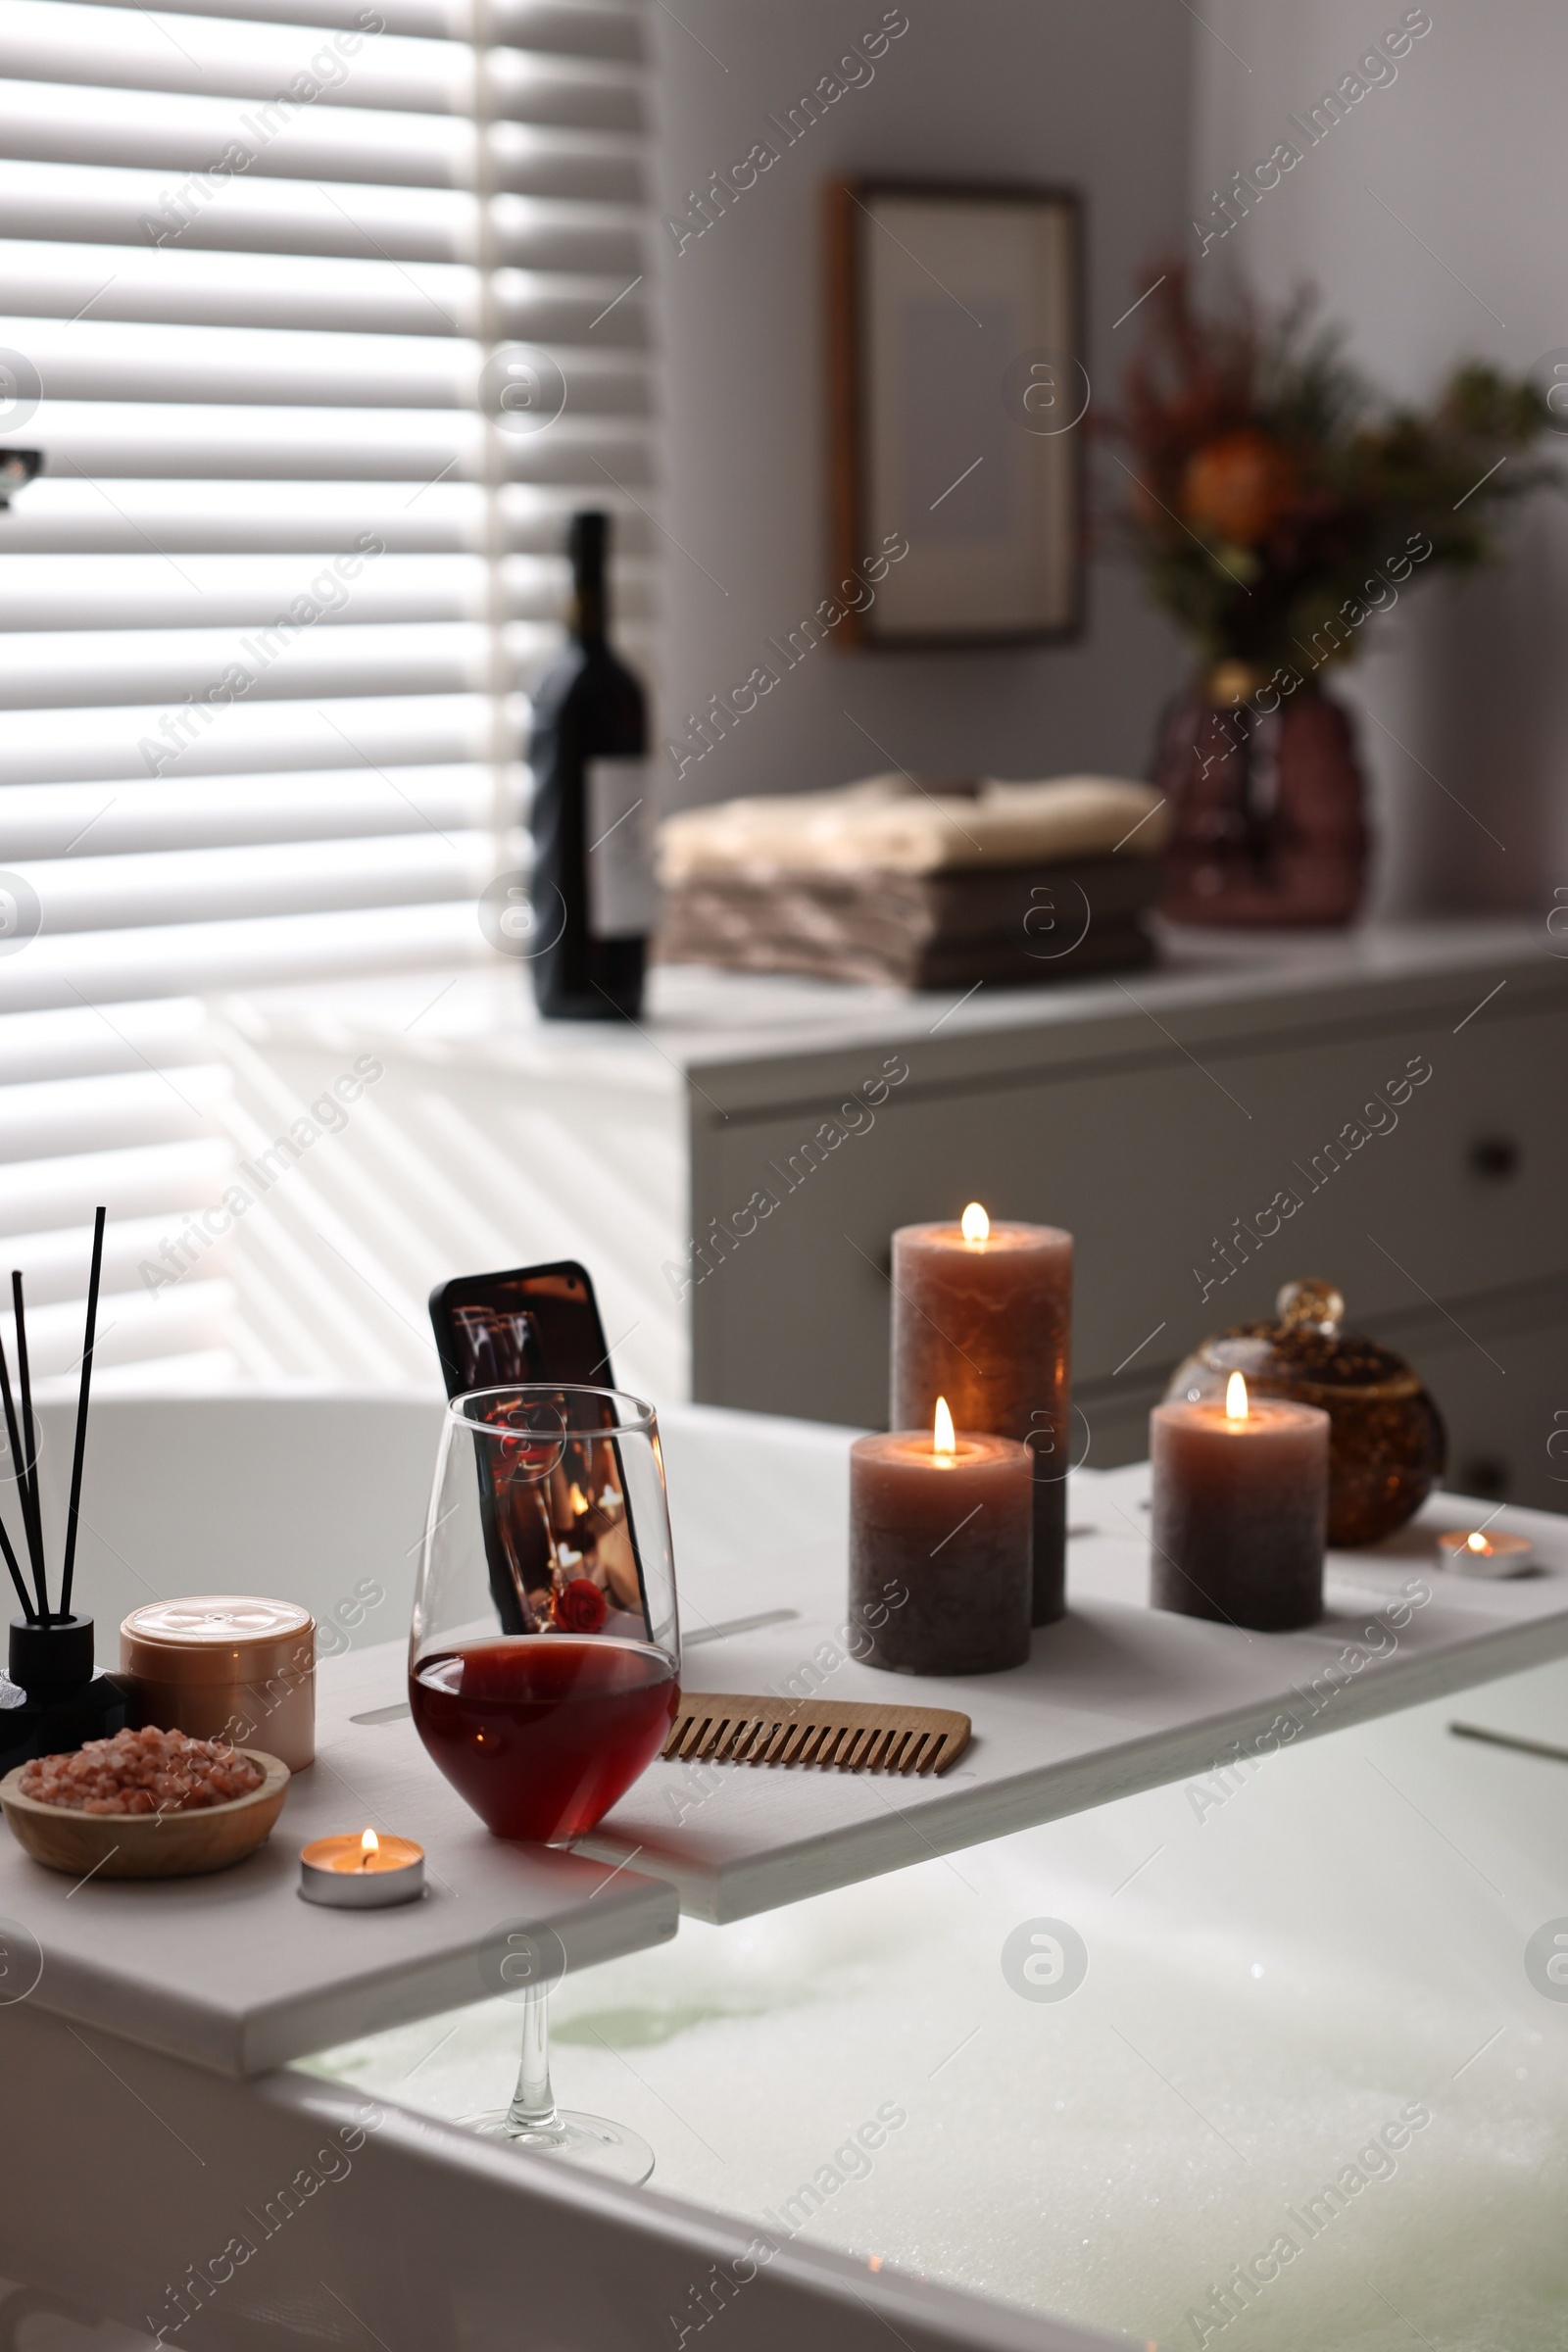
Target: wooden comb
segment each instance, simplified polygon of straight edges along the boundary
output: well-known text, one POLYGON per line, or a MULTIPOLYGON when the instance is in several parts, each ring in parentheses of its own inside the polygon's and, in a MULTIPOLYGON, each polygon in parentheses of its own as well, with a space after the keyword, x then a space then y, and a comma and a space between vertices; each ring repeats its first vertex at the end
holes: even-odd
POLYGON ((945 1773, 964 1751, 971 1738, 971 1719, 958 1711, 857 1701, 793 1700, 746 1694, 698 1692, 685 1694, 662 1753, 663 1759, 817 1767, 924 1776, 945 1773))

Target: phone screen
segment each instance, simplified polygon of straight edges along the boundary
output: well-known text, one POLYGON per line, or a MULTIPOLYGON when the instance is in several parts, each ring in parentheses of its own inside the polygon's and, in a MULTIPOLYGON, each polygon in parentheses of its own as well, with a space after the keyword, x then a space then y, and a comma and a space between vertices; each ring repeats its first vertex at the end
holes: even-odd
MULTIPOLYGON (((609 1613, 606 1627, 635 1641, 651 1638, 642 1566, 626 1502, 624 1471, 609 1401, 604 1406, 605 1436, 573 1437, 548 1480, 497 1484, 483 1460, 497 1449, 481 1446, 480 1494, 492 1591, 505 1632, 517 1635, 539 1629, 572 1582, 589 1582, 602 1593, 609 1613)), ((521 1383, 612 1388, 613 1376, 590 1277, 575 1261, 458 1278, 431 1293, 430 1309, 448 1396, 521 1383)))
POLYGON ((484 1387, 546 1380, 612 1388, 613 1376, 590 1278, 580 1265, 564 1260, 555 1264, 458 1278, 431 1293, 430 1311, 449 1397, 484 1387))

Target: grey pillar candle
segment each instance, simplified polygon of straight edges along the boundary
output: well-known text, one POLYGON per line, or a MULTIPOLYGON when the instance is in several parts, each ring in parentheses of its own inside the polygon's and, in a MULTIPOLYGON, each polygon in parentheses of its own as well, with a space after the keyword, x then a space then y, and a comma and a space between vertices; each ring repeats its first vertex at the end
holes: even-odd
POLYGON ((987 1435, 957 1434, 939 1416, 935 1429, 861 1438, 851 1448, 850 1614, 871 1641, 860 1662, 894 1672, 954 1676, 999 1671, 1027 1661, 1030 1645, 1032 1463, 1023 1444, 987 1435))
POLYGON ((1286 1631, 1311 1624, 1321 1615, 1328 1504, 1330 1416, 1315 1407, 1270 1398, 1250 1401, 1240 1374, 1232 1376, 1226 1403, 1174 1401, 1156 1405, 1150 1418, 1152 1484, 1151 1534, 1151 1597, 1152 1606, 1264 1632, 1286 1631))
POLYGON ((896 1430, 928 1428, 938 1394, 945 1396, 958 1426, 1025 1442, 1033 1455, 1032 1623, 1038 1627, 1061 1618, 1065 1608, 1065 1538, 1070 1401, 1069 1375, 1073 1241, 1066 1231, 1033 1224, 990 1221, 980 1203, 970 1203, 960 1223, 903 1226, 893 1235, 892 1425, 896 1430))

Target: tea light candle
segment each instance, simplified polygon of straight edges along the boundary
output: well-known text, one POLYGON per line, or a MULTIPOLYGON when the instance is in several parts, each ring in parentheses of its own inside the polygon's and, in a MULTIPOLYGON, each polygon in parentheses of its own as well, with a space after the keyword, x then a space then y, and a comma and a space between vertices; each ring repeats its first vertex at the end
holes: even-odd
POLYGON ((1498 1579, 1519 1575, 1531 1566, 1535 1558, 1535 1546, 1528 1539, 1500 1531, 1494 1534, 1460 1530, 1440 1532, 1438 1539, 1440 1557, 1445 1568, 1469 1577, 1498 1579))
POLYGON ((1009 1438, 956 1433, 945 1398, 938 1397, 930 1436, 922 1430, 860 1438, 851 1447, 850 1620, 871 1642, 860 1662, 894 1672, 955 1676, 997 1671, 1025 1662, 1030 1650, 1030 1545, 1033 1468, 1028 1448, 1009 1438))
POLYGON ((958 1224, 906 1225, 893 1235, 892 1422, 896 1430, 929 1428, 938 1395, 947 1396, 957 1426, 1027 1443, 1033 1455, 1031 1623, 1044 1626, 1064 1614, 1071 1299, 1073 1246, 1071 1234, 1044 1225, 991 1221, 982 1203, 970 1202, 958 1224))
POLYGON ((302 1850, 300 1894, 307 1900, 324 1906, 355 1909, 385 1907, 415 1900, 424 1893, 424 1852, 416 1842, 393 1836, 380 1837, 368 1827, 358 1836, 334 1836, 314 1840, 302 1850))
POLYGON ((1230 1377, 1225 1403, 1171 1401, 1156 1405, 1150 1418, 1152 1474, 1151 1597, 1153 1606, 1265 1632, 1292 1630, 1314 1622, 1322 1613, 1328 1496, 1330 1419, 1320 1408, 1278 1399, 1250 1400, 1242 1374, 1230 1377))

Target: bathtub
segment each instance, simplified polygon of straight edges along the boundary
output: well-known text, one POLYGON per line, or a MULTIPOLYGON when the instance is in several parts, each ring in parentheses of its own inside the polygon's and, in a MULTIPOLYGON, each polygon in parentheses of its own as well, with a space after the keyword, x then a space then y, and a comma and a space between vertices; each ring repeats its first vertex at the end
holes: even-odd
MULTIPOLYGON (((1137 2342, 1299 2352, 1559 2352, 1568 2338, 1568 2003, 1543 1970, 1539 1934, 1568 1911, 1568 1766, 1453 1737, 1456 1717, 1568 1744, 1568 1666, 1556 1664, 1262 1759, 1255 1766, 1161 1788, 723 1928, 686 1920, 674 1944, 590 1970, 555 1994, 556 2090, 566 2103, 621 2117, 656 2146, 655 2189, 757 2228, 1137 2342), (1083 1942, 1083 1980, 1061 1998, 1019 1980, 1016 1937, 1034 1922, 1064 1923, 1083 1942)), ((503 2097, 515 2068, 517 2012, 498 2001, 323 2053, 310 2070, 428 2114, 454 2118, 503 2097)), ((648 2342, 746 2341, 743 2313, 700 2276, 684 2307, 659 2317, 648 2342)))

